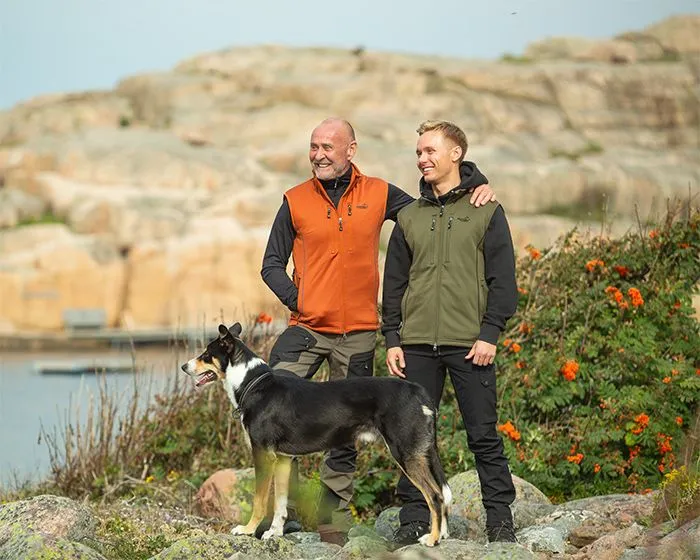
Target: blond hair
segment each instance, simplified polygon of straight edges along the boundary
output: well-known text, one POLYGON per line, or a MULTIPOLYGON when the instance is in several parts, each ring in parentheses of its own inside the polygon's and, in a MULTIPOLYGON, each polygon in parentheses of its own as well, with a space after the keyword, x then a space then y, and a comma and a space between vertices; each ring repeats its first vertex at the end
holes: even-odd
POLYGON ((462 153, 459 162, 460 164, 466 155, 468 147, 468 143, 467 138, 463 130, 453 123, 448 121, 434 120, 428 120, 420 124, 417 130, 418 135, 422 135, 427 132, 432 131, 437 131, 443 134, 444 136, 452 141, 462 149, 462 153))

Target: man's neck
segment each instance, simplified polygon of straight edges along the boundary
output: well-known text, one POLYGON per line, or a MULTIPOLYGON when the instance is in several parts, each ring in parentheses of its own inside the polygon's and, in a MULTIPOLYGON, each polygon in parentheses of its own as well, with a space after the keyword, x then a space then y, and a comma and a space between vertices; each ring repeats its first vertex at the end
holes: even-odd
POLYGON ((437 183, 431 185, 434 194, 436 198, 442 196, 446 194, 456 187, 461 183, 461 177, 459 171, 459 167, 453 172, 451 173, 441 181, 437 183))

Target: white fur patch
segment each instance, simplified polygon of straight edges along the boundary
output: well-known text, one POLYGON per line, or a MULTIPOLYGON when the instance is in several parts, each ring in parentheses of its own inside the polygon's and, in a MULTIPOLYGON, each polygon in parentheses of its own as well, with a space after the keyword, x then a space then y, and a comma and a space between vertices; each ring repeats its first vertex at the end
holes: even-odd
POLYGON ((227 393, 231 401, 235 407, 239 407, 235 398, 234 391, 240 387, 249 371, 260 364, 264 363, 262 359, 256 357, 247 362, 235 364, 229 364, 226 371, 226 377, 224 382, 227 393))
POLYGON ((360 442, 367 443, 371 443, 377 440, 377 434, 374 432, 370 431, 366 431, 364 432, 360 432, 357 437, 357 438, 360 442))
POLYGON ((186 364, 186 373, 190 375, 192 375, 195 370, 196 366, 196 359, 190 359, 186 364))
POLYGON ((424 405, 423 404, 422 409, 423 412, 426 416, 431 417, 433 416, 433 410, 430 408, 424 405))
POLYGON ((446 484, 444 484, 442 488, 443 498, 445 505, 447 505, 451 504, 452 500, 452 493, 450 487, 446 484))

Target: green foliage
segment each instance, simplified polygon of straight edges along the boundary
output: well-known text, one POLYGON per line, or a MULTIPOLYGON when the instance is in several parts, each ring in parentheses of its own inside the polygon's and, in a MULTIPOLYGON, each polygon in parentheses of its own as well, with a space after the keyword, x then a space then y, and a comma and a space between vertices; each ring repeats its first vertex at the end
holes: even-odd
POLYGON ((684 438, 684 427, 694 418, 700 392, 700 334, 690 301, 700 275, 700 217, 696 211, 689 219, 668 218, 664 224, 649 232, 631 233, 620 239, 597 238, 585 241, 573 232, 542 256, 534 249, 519 264, 520 305, 502 345, 499 367, 501 418, 511 422, 512 430, 503 429, 512 470, 553 497, 563 499, 621 491, 643 491, 658 485, 663 475, 677 465, 676 452, 684 438))
POLYGON ((506 53, 501 56, 501 61, 512 64, 530 64, 534 62, 532 58, 516 55, 510 53, 506 53))
POLYGON ((589 141, 581 148, 574 151, 568 151, 558 148, 550 148, 549 152, 550 158, 557 158, 559 157, 568 159, 572 161, 579 161, 583 156, 599 154, 604 151, 603 146, 594 141, 589 141))
POLYGON ((63 224, 66 222, 61 217, 57 216, 49 210, 45 212, 40 216, 36 218, 30 218, 21 220, 18 222, 16 227, 20 227, 33 225, 40 224, 52 224, 54 223, 63 224))

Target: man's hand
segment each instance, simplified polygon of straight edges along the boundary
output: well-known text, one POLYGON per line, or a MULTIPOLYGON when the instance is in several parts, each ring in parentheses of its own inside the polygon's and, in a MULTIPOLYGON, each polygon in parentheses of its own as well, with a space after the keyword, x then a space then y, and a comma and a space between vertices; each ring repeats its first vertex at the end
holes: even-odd
POLYGON ((479 186, 474 190, 470 199, 470 203, 476 207, 478 207, 487 204, 487 203, 496 201, 496 195, 487 183, 479 186))
MULTIPOLYGON (((473 345, 465 359, 466 360, 472 359, 475 365, 482 366, 493 364, 497 347, 494 345, 478 339, 474 345, 473 345)), ((388 360, 388 352, 387 354, 387 362, 388 360)))
POLYGON ((403 371, 405 367, 404 353, 401 347, 394 347, 387 349, 386 363, 390 374, 402 378, 406 377, 403 371))

